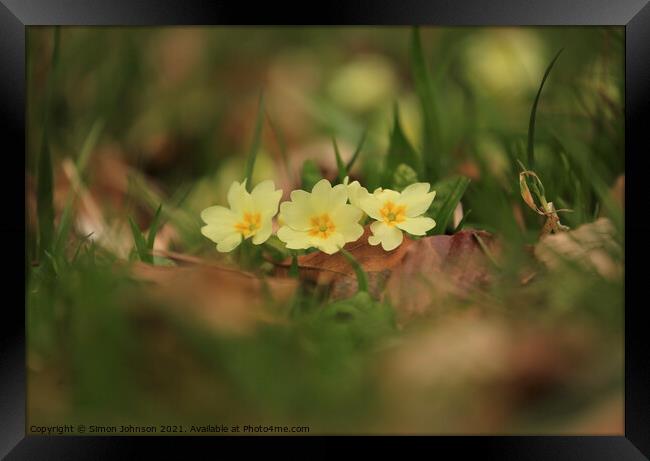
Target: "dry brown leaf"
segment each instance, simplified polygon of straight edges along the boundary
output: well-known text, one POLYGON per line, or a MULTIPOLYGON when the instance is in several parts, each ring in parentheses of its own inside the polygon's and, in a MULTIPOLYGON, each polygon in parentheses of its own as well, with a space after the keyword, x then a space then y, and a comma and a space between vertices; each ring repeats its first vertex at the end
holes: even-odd
POLYGON ((513 324, 494 316, 478 317, 467 312, 456 311, 430 324, 421 324, 384 355, 379 369, 381 385, 387 412, 392 416, 385 420, 400 421, 400 428, 390 427, 386 431, 399 430, 403 432, 421 431, 424 426, 430 432, 455 432, 459 430, 476 433, 509 431, 512 415, 562 388, 565 383, 573 382, 577 375, 591 375, 593 364, 586 360, 596 343, 595 337, 580 329, 533 326, 526 323, 513 324), (440 421, 438 414, 446 414, 445 421, 440 421))
MULTIPOLYGON (((318 251, 297 258, 301 278, 315 282, 322 285, 328 285, 334 282, 345 281, 345 279, 356 280, 353 268, 341 253, 331 255, 318 251)), ((398 265, 413 242, 409 237, 405 236, 404 241, 397 249, 387 252, 379 246, 372 246, 366 242, 370 233, 369 226, 365 226, 364 233, 357 241, 346 244, 344 249, 351 253, 368 274, 382 272, 398 265)), ((280 264, 280 273, 285 275, 292 262, 288 258, 280 264)))
POLYGON ((484 252, 489 250, 494 258, 498 253, 498 246, 492 235, 484 231, 464 230, 451 236, 434 236, 418 240, 411 245, 401 264, 392 271, 387 283, 387 294, 398 312, 398 320, 401 325, 416 317, 427 314, 449 304, 452 298, 456 300, 465 298, 490 282, 493 271, 492 264, 484 252), (487 247, 485 251, 477 241, 477 234, 487 247))
POLYGON ((563 382, 571 380, 572 375, 583 363, 589 349, 593 344, 593 338, 579 327, 561 327, 551 330, 525 323, 510 332, 512 344, 507 349, 508 372, 503 376, 500 384, 511 397, 514 404, 524 404, 542 397, 563 382))
POLYGON ((297 280, 285 278, 268 278, 264 280, 251 274, 231 268, 204 263, 196 257, 185 261, 186 265, 173 267, 167 266, 155 266, 138 262, 133 265, 132 271, 136 278, 154 283, 149 289, 149 294, 154 298, 177 310, 184 316, 192 317, 197 321, 224 333, 247 333, 252 331, 258 322, 270 323, 280 321, 272 313, 264 308, 269 303, 269 296, 274 303, 287 305, 297 286, 297 280))
POLYGON ((588 269, 592 269, 608 279, 617 279, 623 276, 623 264, 612 255, 622 254, 622 250, 615 239, 615 229, 609 218, 600 218, 592 223, 585 224, 572 231, 551 235, 544 236, 536 246, 534 252, 536 257, 551 269, 556 269, 562 265, 565 259, 576 261, 588 269))
MULTIPOLYGON (((387 253, 379 246, 370 246, 366 240, 370 233, 368 226, 361 238, 345 247, 361 265, 368 276, 370 293, 377 297, 388 296, 397 310, 400 323, 418 315, 429 312, 445 302, 445 296, 463 297, 474 288, 486 285, 490 280, 492 264, 484 251, 498 254, 498 246, 492 235, 484 231, 464 230, 452 236, 440 235, 414 240, 406 236, 401 246, 387 253), (483 249, 476 240, 478 234, 487 248, 483 249)), ((298 258, 300 278, 330 287, 330 299, 340 299, 350 297, 358 290, 354 270, 342 254, 328 255, 322 252, 315 252, 298 258)), ((279 265, 278 274, 286 275, 291 262, 288 258, 279 265)))

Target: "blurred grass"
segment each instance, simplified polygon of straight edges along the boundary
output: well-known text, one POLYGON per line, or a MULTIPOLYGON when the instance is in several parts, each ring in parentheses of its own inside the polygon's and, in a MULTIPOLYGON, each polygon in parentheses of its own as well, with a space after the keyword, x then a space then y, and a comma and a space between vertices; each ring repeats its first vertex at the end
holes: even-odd
MULTIPOLYGON (((562 222, 573 228, 592 221, 604 212, 617 228, 616 238, 624 245, 624 213, 610 191, 619 175, 624 174, 623 28, 28 28, 28 112, 26 175, 36 179, 36 218, 29 220, 27 294, 30 423, 92 417, 98 422, 206 421, 312 424, 315 432, 562 430, 567 415, 579 416, 600 401, 622 391, 623 280, 609 280, 570 262, 557 271, 541 274, 533 284, 521 286, 521 272, 530 259, 520 248, 536 241, 544 221, 520 200, 518 161, 532 165, 543 182, 547 199, 574 212, 561 215, 562 222), (485 390, 476 376, 456 375, 458 382, 452 389, 436 386, 411 390, 411 383, 388 393, 384 382, 400 378, 386 371, 388 356, 448 320, 441 313, 398 330, 394 318, 397 305, 379 303, 364 291, 347 300, 327 301, 326 294, 311 286, 300 287, 289 308, 268 301, 268 314, 284 321, 263 325, 254 335, 222 335, 172 307, 173 301, 152 301, 145 282, 135 280, 127 269, 130 264, 105 246, 99 236, 88 236, 70 211, 79 200, 77 189, 60 194, 63 159, 72 158, 83 190, 93 193, 106 222, 122 223, 129 250, 135 244, 140 260, 160 262, 150 254, 156 235, 170 239, 169 249, 216 259, 213 244, 199 234, 201 208, 223 202, 230 181, 273 179, 286 189, 301 186, 309 190, 323 176, 333 180, 350 173, 368 187, 402 187, 415 179, 432 183, 436 198, 429 214, 438 221, 433 234, 450 233, 456 226, 452 214, 460 202, 465 210, 462 226, 494 232, 506 242, 499 280, 488 291, 487 324, 495 320, 517 331, 521 322, 559 330, 568 327, 594 338, 585 363, 593 367, 571 374, 549 397, 494 410, 492 390, 485 390), (110 202, 99 157, 113 152, 128 169, 128 186, 117 206, 110 202), (557 49, 564 49, 541 93, 540 82, 557 49), (488 408, 508 415, 502 422, 472 412, 488 408)), ((450 315, 464 315, 466 302, 458 300, 447 307, 450 315)), ((425 350, 414 361, 435 369, 425 350)), ((362 286, 366 276, 352 261, 362 286)), ((260 272, 269 277, 257 253, 260 272)))

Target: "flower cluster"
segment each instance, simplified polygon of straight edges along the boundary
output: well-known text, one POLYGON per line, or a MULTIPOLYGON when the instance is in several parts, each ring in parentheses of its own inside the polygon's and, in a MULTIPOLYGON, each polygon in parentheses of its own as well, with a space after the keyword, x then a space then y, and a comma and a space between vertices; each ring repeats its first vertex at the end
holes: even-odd
POLYGON ((263 243, 272 235, 272 221, 279 209, 277 237, 290 249, 301 249, 316 248, 328 254, 334 254, 347 243, 358 240, 363 235, 363 228, 360 223, 365 213, 373 221, 370 226, 372 234, 367 240, 370 245, 381 245, 386 252, 396 248, 403 242, 403 232, 413 235, 423 235, 437 224, 432 218, 422 216, 430 206, 435 196, 428 183, 415 183, 408 186, 401 192, 379 188, 371 193, 357 181, 350 183, 347 176, 342 184, 334 186, 325 178, 315 184, 311 192, 296 189, 290 193, 290 201, 279 203, 282 195, 271 180, 260 182, 250 193, 246 189, 246 183, 233 182, 226 197, 230 208, 215 205, 202 211, 201 218, 207 224, 201 228, 202 234, 217 244, 216 249, 221 252, 233 251, 244 239, 252 238, 252 243, 258 245, 263 243))

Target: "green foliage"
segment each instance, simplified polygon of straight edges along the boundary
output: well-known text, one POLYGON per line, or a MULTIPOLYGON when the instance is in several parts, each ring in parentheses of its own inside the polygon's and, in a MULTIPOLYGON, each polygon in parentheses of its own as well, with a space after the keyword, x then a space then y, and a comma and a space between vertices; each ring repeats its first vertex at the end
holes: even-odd
POLYGON ((267 114, 267 118, 271 129, 275 137, 278 144, 281 156, 282 162, 283 167, 288 176, 290 174, 289 160, 285 138, 283 134, 273 121, 271 117, 267 114))
POLYGON ((160 204, 155 213, 153 219, 151 223, 146 242, 146 246, 148 250, 152 250, 154 246, 155 238, 160 227, 161 221, 160 222, 162 208, 162 204, 160 204))
POLYGON ((340 251, 353 268, 355 272, 357 279, 358 287, 358 291, 363 292, 368 292, 368 280, 367 275, 359 263, 350 252, 342 248, 340 251))
POLYGON ((75 404, 86 411, 93 410, 105 413, 117 405, 129 408, 133 401, 133 393, 138 390, 132 386, 135 369, 129 366, 126 356, 137 357, 137 337, 124 310, 115 308, 115 304, 120 298, 119 294, 129 289, 124 281, 109 272, 110 266, 94 264, 92 257, 84 255, 68 281, 63 282, 71 301, 67 306, 67 327, 69 335, 64 341, 73 358, 72 365, 75 375, 75 379, 73 384, 75 404))
POLYGON ((341 185, 344 181, 344 179, 348 174, 346 166, 341 157, 336 140, 333 136, 332 138, 333 146, 336 160, 338 180, 341 185))
POLYGON ((535 168, 534 145, 534 137, 537 108, 543 87, 553 67, 563 50, 560 49, 548 66, 541 81, 540 85, 532 106, 529 123, 528 136, 528 145, 527 149, 528 157, 528 166, 531 170, 535 168))
POLYGON ((453 216, 454 211, 464 194, 470 182, 469 179, 463 176, 457 176, 442 180, 433 185, 432 189, 436 191, 436 195, 427 214, 436 221, 436 225, 431 232, 434 235, 444 234, 453 216))
POLYGON ((301 179, 302 189, 310 192, 314 185, 323 178, 320 170, 317 164, 311 159, 309 159, 304 162, 302 166, 301 179))
POLYGON ((130 216, 128 219, 134 241, 135 245, 135 249, 137 252, 138 256, 142 262, 153 263, 153 257, 148 252, 146 241, 142 233, 137 225, 130 216))
POLYGON ((245 173, 245 178, 247 179, 247 183, 246 187, 249 192, 253 189, 252 178, 254 166, 261 142, 261 137, 264 119, 264 97, 263 93, 260 93, 257 118, 252 142, 247 158, 245 173))
POLYGON ((368 129, 366 128, 363 133, 352 156, 348 162, 346 166, 346 170, 347 172, 351 171, 359 156, 365 144, 368 132, 368 129))
POLYGON ((264 244, 265 249, 271 253, 272 258, 276 261, 281 261, 285 259, 291 255, 292 250, 287 249, 284 243, 275 235, 271 235, 267 241, 264 244))
POLYGON ((397 166, 393 173, 393 176, 391 184, 391 188, 398 191, 401 191, 409 185, 418 182, 417 173, 414 169, 407 165, 402 163, 397 166))
POLYGON ((38 168, 37 202, 38 214, 39 236, 39 244, 42 254, 51 247, 54 230, 53 182, 51 155, 48 142, 47 129, 44 130, 41 153, 39 157, 38 168))
POLYGON ((146 238, 132 218, 130 216, 128 219, 135 245, 135 249, 140 260, 145 263, 154 264, 154 257, 152 253, 156 235, 159 229, 160 223, 160 219, 162 208, 162 204, 160 204, 155 213, 147 236, 146 238))
POLYGON ((394 309, 388 304, 374 301, 366 291, 361 291, 350 298, 332 303, 316 311, 308 320, 317 331, 324 336, 331 336, 339 337, 337 341, 348 342, 353 348, 363 348, 371 346, 380 339, 392 334, 395 330, 394 309))
POLYGON ((60 51, 60 30, 57 26, 54 30, 54 40, 50 71, 47 82, 47 94, 43 110, 43 128, 40 154, 38 158, 37 179, 37 200, 39 235, 39 246, 41 255, 50 250, 54 236, 53 169, 48 129, 52 102, 52 93, 55 85, 58 70, 60 51))
POLYGON ((289 271, 289 275, 292 277, 296 278, 299 276, 298 257, 296 254, 293 254, 291 258, 291 263, 289 271))
POLYGON ((463 216, 454 230, 453 233, 456 233, 462 230, 467 219, 470 215, 472 210, 468 209, 467 211, 464 211, 463 216))
POLYGON ((444 157, 442 135, 439 123, 435 85, 424 56, 419 29, 414 27, 412 34, 411 43, 411 63, 416 92, 420 102, 423 118, 423 162, 424 176, 430 181, 439 180, 443 171, 443 161, 444 157))
MULTIPOLYGON (((72 224, 72 207, 76 194, 76 187, 73 186, 69 192, 65 207, 61 215, 59 225, 56 232, 56 236, 54 244, 54 254, 57 259, 64 258, 65 245, 70 235, 70 231, 72 224)), ((80 182, 85 171, 90 154, 96 146, 103 127, 103 122, 97 121, 93 125, 84 142, 77 158, 75 171, 78 179, 80 182)))
POLYGON ((419 155, 411 145, 403 133, 400 123, 397 106, 394 110, 393 129, 390 138, 390 143, 384 167, 383 178, 382 183, 384 187, 392 187, 394 178, 394 174, 398 167, 403 164, 409 167, 416 172, 421 171, 421 165, 419 155))

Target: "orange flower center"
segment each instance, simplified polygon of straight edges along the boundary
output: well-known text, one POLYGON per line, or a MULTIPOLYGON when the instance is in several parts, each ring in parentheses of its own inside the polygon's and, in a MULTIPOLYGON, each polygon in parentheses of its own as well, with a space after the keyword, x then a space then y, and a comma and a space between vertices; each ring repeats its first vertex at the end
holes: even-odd
POLYGON ((380 210, 380 214, 382 218, 383 222, 392 227, 399 223, 403 222, 406 218, 405 213, 405 205, 395 205, 392 201, 388 201, 384 203, 384 206, 380 210))
POLYGON ((310 219, 311 227, 308 231, 309 236, 313 236, 320 237, 321 239, 325 239, 329 238, 336 228, 330 217, 327 213, 325 213, 319 216, 315 216, 310 219))
POLYGON ((235 230, 240 233, 241 233, 244 238, 247 238, 253 235, 260 229, 261 225, 261 217, 260 213, 251 213, 245 212, 243 218, 243 220, 235 224, 235 230))

